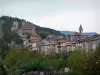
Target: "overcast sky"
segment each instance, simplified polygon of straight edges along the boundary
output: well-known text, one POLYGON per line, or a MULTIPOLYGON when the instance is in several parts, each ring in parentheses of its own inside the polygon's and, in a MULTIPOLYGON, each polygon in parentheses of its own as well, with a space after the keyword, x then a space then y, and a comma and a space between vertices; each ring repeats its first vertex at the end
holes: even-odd
POLYGON ((96 32, 100 33, 100 27, 99 29, 100 23, 100 0, 0 0, 0 16, 4 15, 9 16, 11 16, 25 19, 40 26, 51 28, 58 30, 65 30, 78 31, 80 24, 82 24, 84 31, 85 32, 96 32))

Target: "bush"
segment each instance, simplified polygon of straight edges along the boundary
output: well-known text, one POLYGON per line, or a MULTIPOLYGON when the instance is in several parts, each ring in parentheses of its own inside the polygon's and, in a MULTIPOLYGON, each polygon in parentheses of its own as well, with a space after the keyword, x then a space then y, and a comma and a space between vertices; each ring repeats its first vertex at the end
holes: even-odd
POLYGON ((89 59, 87 69, 86 70, 89 74, 90 75, 100 75, 100 45, 95 51, 91 58, 89 59))
POLYGON ((85 53, 81 51, 75 51, 71 53, 68 59, 68 67, 71 69, 79 71, 82 71, 86 68, 88 61, 87 57, 85 53))

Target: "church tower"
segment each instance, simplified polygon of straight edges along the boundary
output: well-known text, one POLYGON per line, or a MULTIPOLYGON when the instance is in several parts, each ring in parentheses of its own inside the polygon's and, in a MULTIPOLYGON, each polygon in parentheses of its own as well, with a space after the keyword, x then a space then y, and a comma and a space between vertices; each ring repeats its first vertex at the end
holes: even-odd
POLYGON ((83 34, 83 29, 81 24, 80 23, 79 32, 81 34, 83 34))

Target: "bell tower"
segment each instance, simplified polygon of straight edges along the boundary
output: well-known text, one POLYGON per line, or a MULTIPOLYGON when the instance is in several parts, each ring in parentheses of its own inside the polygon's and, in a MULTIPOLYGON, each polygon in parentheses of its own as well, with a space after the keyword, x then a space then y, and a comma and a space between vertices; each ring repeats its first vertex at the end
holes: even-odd
POLYGON ((81 34, 83 34, 83 29, 81 24, 80 23, 79 32, 81 34))

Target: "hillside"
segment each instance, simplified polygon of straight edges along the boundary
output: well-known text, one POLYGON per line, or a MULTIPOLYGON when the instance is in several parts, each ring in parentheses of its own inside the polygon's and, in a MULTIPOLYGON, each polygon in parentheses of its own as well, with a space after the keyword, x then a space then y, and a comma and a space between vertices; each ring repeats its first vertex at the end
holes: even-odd
MULTIPOLYGON (((13 21, 18 21, 19 25, 19 29, 22 25, 22 21, 29 22, 23 19, 21 19, 14 17, 16 18, 7 16, 2 16, 1 18, 0 16, 0 20, 4 20, 5 22, 3 25, 3 31, 5 35, 6 33, 6 35, 11 33, 11 28, 13 24, 13 21)), ((32 25, 35 25, 36 31, 37 34, 42 38, 44 38, 48 35, 55 35, 60 36, 65 35, 60 32, 53 29, 41 27, 35 24, 32 25)))
MULTIPOLYGON (((96 32, 84 32, 84 36, 85 35, 91 36, 97 34, 96 32)), ((66 35, 70 35, 74 32, 72 31, 60 31, 61 33, 66 35)))

